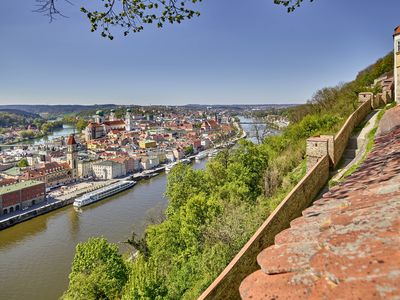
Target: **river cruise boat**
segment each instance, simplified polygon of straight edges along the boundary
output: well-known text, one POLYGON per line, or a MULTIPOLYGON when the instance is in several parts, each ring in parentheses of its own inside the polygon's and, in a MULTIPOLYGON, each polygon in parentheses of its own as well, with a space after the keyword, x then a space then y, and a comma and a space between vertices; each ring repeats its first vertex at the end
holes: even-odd
POLYGON ((209 158, 215 157, 218 153, 219 151, 216 149, 213 150, 208 153, 208 157, 211 157, 209 158))
POLYGON ((209 154, 205 151, 199 153, 195 156, 195 160, 198 161, 199 161, 207 157, 208 155, 209 154))
POLYGON ((127 181, 123 180, 125 181, 119 181, 108 186, 99 189, 89 193, 87 193, 76 199, 75 200, 73 204, 74 207, 80 207, 88 205, 108 197, 118 193, 127 189, 135 185, 137 183, 134 181, 127 181))
POLYGON ((181 160, 180 160, 176 162, 169 164, 165 167, 165 172, 168 173, 170 172, 173 167, 179 163, 189 164, 191 162, 190 159, 183 159, 181 160))

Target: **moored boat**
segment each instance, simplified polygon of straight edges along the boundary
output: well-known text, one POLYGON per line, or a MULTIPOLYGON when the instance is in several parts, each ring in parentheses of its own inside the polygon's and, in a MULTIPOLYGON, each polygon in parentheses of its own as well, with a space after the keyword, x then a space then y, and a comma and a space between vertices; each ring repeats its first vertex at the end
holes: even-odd
POLYGON ((74 207, 80 207, 85 206, 103 199, 118 193, 127 189, 135 185, 137 183, 134 181, 119 181, 117 182, 89 193, 87 193, 76 199, 75 200, 73 204, 74 207))
POLYGON ((218 154, 219 151, 215 149, 214 150, 208 153, 208 157, 211 157, 209 158, 214 157, 218 154))
POLYGON ((195 156, 195 160, 198 161, 203 159, 207 157, 208 155, 209 154, 205 151, 199 153, 195 156))
POLYGON ((167 165, 165 168, 165 172, 168 173, 172 170, 173 167, 179 163, 189 164, 191 162, 190 159, 183 159, 178 161, 167 165))

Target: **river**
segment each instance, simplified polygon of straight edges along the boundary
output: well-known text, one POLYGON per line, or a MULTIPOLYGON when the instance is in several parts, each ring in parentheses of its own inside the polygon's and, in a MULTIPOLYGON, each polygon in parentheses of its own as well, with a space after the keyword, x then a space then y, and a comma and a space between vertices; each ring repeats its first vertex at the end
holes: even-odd
POLYGON ((259 124, 255 125, 250 123, 255 122, 257 122, 257 120, 252 118, 247 118, 243 116, 239 116, 240 122, 242 122, 245 124, 241 124, 242 129, 247 133, 247 139, 253 142, 254 143, 258 143, 256 131, 258 131, 259 138, 261 139, 261 137, 265 132, 265 136, 270 135, 274 135, 279 134, 279 130, 278 130, 268 127, 264 124, 259 124))
MULTIPOLYGON (((68 284, 68 276, 77 243, 84 241, 93 236, 103 236, 111 242, 119 243, 122 253, 129 249, 127 245, 121 242, 130 237, 133 229, 137 232, 143 232, 149 215, 154 215, 166 208, 167 200, 163 196, 166 185, 166 175, 163 173, 149 180, 141 181, 131 189, 92 205, 83 208, 81 212, 77 212, 71 206, 46 214, 4 230, 0 232, 0 299, 15 300, 33 299, 50 300, 58 299, 66 289, 68 284)), ((206 161, 192 163, 196 169, 205 167, 206 161)))
POLYGON ((39 144, 43 144, 48 141, 50 141, 56 138, 58 138, 62 136, 67 137, 71 134, 74 133, 74 126, 66 124, 64 124, 62 128, 55 129, 47 135, 41 138, 32 139, 17 143, 15 144, 35 144, 33 145, 39 144))

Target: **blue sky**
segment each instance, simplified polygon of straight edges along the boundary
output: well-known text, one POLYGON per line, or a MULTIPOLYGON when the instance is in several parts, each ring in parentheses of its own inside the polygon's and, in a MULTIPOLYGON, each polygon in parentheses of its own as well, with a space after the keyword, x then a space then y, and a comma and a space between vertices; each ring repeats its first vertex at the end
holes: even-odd
POLYGON ((293 14, 287 14, 285 8, 274 5, 272 0, 204 0, 198 7, 202 16, 179 25, 167 26, 162 30, 149 28, 138 34, 130 34, 127 38, 116 32, 114 41, 105 40, 97 33, 91 33, 89 24, 78 8, 87 1, 73 0, 74 6, 59 4, 69 19, 59 18, 50 25, 46 17, 32 12, 35 2, 31 0, 15 0, 3 2, 0 15, 0 104, 95 104, 106 103, 129 104, 177 104, 200 103, 208 104, 301 103, 309 99, 317 89, 353 79, 359 71, 390 51, 392 46, 392 31, 399 23, 400 0, 316 0, 311 4, 307 2, 293 14))

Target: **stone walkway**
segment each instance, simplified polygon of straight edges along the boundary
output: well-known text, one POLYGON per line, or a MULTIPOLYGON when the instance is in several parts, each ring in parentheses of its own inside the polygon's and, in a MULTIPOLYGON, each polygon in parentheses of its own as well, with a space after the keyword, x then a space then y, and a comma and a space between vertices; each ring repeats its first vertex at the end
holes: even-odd
POLYGON ((274 245, 262 251, 256 258, 261 269, 248 276, 240 285, 241 299, 400 299, 400 147, 400 107, 396 107, 385 114, 378 131, 382 134, 377 137, 375 147, 360 168, 343 182, 326 193, 310 207, 303 211, 303 216, 292 221, 290 227, 276 236, 274 245))
POLYGON ((344 154, 343 163, 339 170, 333 172, 337 173, 332 177, 332 180, 336 181, 340 180, 347 171, 355 164, 359 163, 363 157, 366 151, 366 147, 368 142, 368 135, 374 128, 376 124, 377 120, 378 114, 380 110, 374 110, 367 118, 367 122, 360 132, 353 135, 350 139, 348 145, 344 154), (347 153, 350 152, 350 154, 347 153))

